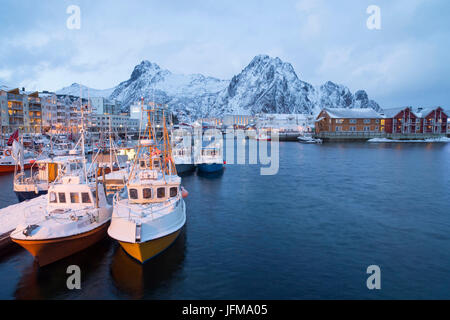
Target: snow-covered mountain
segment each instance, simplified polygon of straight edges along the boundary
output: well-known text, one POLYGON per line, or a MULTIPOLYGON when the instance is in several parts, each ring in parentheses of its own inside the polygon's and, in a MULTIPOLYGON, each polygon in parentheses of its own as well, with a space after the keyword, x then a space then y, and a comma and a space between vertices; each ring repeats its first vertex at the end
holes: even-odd
POLYGON ((114 90, 115 88, 100 90, 86 87, 86 86, 78 84, 79 83, 73 83, 71 86, 65 87, 55 92, 57 93, 55 94, 68 95, 79 97, 80 95, 80 86, 82 89, 82 97, 85 98, 89 96, 92 97, 105 97, 105 98, 109 97, 114 90))
POLYGON ((148 61, 144 61, 135 67, 131 75, 130 79, 119 84, 112 93, 110 98, 121 100, 125 108, 144 97, 145 101, 155 101, 159 103, 166 103, 179 112, 181 118, 195 118, 206 116, 209 112, 208 108, 212 105, 216 98, 218 93, 228 85, 229 81, 222 80, 197 74, 188 75, 174 74, 167 70, 162 69, 156 64, 148 61))
MULTIPOLYGON (((132 103, 140 101, 142 96, 147 101, 169 104, 177 114, 179 119, 191 120, 201 117, 219 117, 225 114, 243 114, 251 115, 261 113, 293 113, 316 114, 324 107, 333 108, 374 108, 377 112, 381 110, 380 106, 368 97, 367 93, 361 89, 354 94, 346 87, 329 81, 322 85, 316 87, 304 81, 300 80, 291 64, 284 62, 278 58, 273 58, 266 55, 258 55, 239 74, 234 76, 231 80, 222 80, 197 74, 186 75, 176 74, 161 68, 156 64, 145 60, 135 67, 129 79, 121 83, 115 88, 107 90, 98 90, 90 89, 89 96, 102 95, 121 101, 125 112, 132 103)), ((74 84, 59 91, 79 95, 79 84, 74 84)))

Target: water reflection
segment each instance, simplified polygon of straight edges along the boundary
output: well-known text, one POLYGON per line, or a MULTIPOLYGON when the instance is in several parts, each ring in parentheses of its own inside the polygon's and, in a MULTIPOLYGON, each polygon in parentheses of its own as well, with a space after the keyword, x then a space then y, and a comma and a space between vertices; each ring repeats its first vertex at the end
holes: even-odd
POLYGON ((129 299, 140 299, 153 294, 156 290, 165 285, 172 280, 177 272, 182 269, 185 257, 186 245, 186 226, 176 241, 166 250, 156 257, 144 264, 139 263, 126 254, 122 248, 118 247, 112 260, 111 267, 111 272, 113 281, 116 286, 121 292, 126 294, 129 299))
POLYGON ((224 173, 225 169, 224 167, 222 170, 216 172, 206 173, 208 172, 197 171, 197 176, 202 177, 200 178, 213 179, 217 179, 222 177, 224 173))
POLYGON ((16 299, 47 299, 62 298, 73 292, 67 289, 66 281, 69 275, 66 272, 68 266, 73 265, 79 266, 81 270, 82 282, 82 286, 89 286, 90 278, 95 276, 101 266, 107 259, 108 254, 112 249, 112 241, 106 238, 98 243, 78 253, 49 265, 40 268, 35 260, 32 260, 28 267, 23 268, 23 272, 14 295, 16 299))

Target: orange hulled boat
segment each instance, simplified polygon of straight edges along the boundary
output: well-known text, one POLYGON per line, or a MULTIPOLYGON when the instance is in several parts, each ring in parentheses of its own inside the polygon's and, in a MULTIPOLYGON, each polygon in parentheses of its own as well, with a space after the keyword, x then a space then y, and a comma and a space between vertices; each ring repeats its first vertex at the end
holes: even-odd
POLYGON ((82 130, 82 152, 81 163, 71 163, 71 167, 79 164, 79 170, 75 169, 71 173, 60 176, 48 189, 47 206, 37 205, 26 209, 33 212, 33 221, 24 220, 11 234, 11 239, 23 247, 33 255, 41 267, 69 256, 86 248, 97 242, 105 236, 111 220, 112 206, 108 204, 104 187, 97 182, 89 182, 84 149, 84 130, 82 130))

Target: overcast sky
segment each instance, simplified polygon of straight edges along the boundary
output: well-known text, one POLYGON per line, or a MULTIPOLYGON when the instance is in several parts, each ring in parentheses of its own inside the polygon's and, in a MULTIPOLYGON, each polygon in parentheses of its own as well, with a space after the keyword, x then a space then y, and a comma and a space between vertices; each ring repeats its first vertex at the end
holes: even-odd
POLYGON ((365 89, 371 97, 385 107, 409 105, 440 105, 450 108, 450 0, 288 0, 278 1, 250 0, 156 1, 142 0, 112 1, 40 0, 2 0, 0 10, 0 84, 24 87, 28 90, 56 90, 76 82, 98 89, 110 88, 129 78, 134 66, 144 60, 148 60, 176 73, 197 73, 227 79, 238 73, 258 54, 268 54, 293 64, 298 76, 316 86, 329 80, 346 85, 352 90, 365 89), (372 4, 381 7, 381 30, 369 30, 365 24, 369 16, 365 10, 372 4), (81 10, 81 29, 69 30, 65 24, 69 16, 66 11, 69 5, 78 5, 81 10))

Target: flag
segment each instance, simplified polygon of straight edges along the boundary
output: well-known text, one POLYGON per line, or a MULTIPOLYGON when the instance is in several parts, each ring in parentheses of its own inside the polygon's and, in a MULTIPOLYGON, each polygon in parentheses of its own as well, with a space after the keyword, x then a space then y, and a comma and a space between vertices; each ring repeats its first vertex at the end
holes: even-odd
POLYGON ((19 141, 19 130, 17 129, 10 137, 7 143, 8 146, 12 146, 14 140, 15 141, 19 141))

